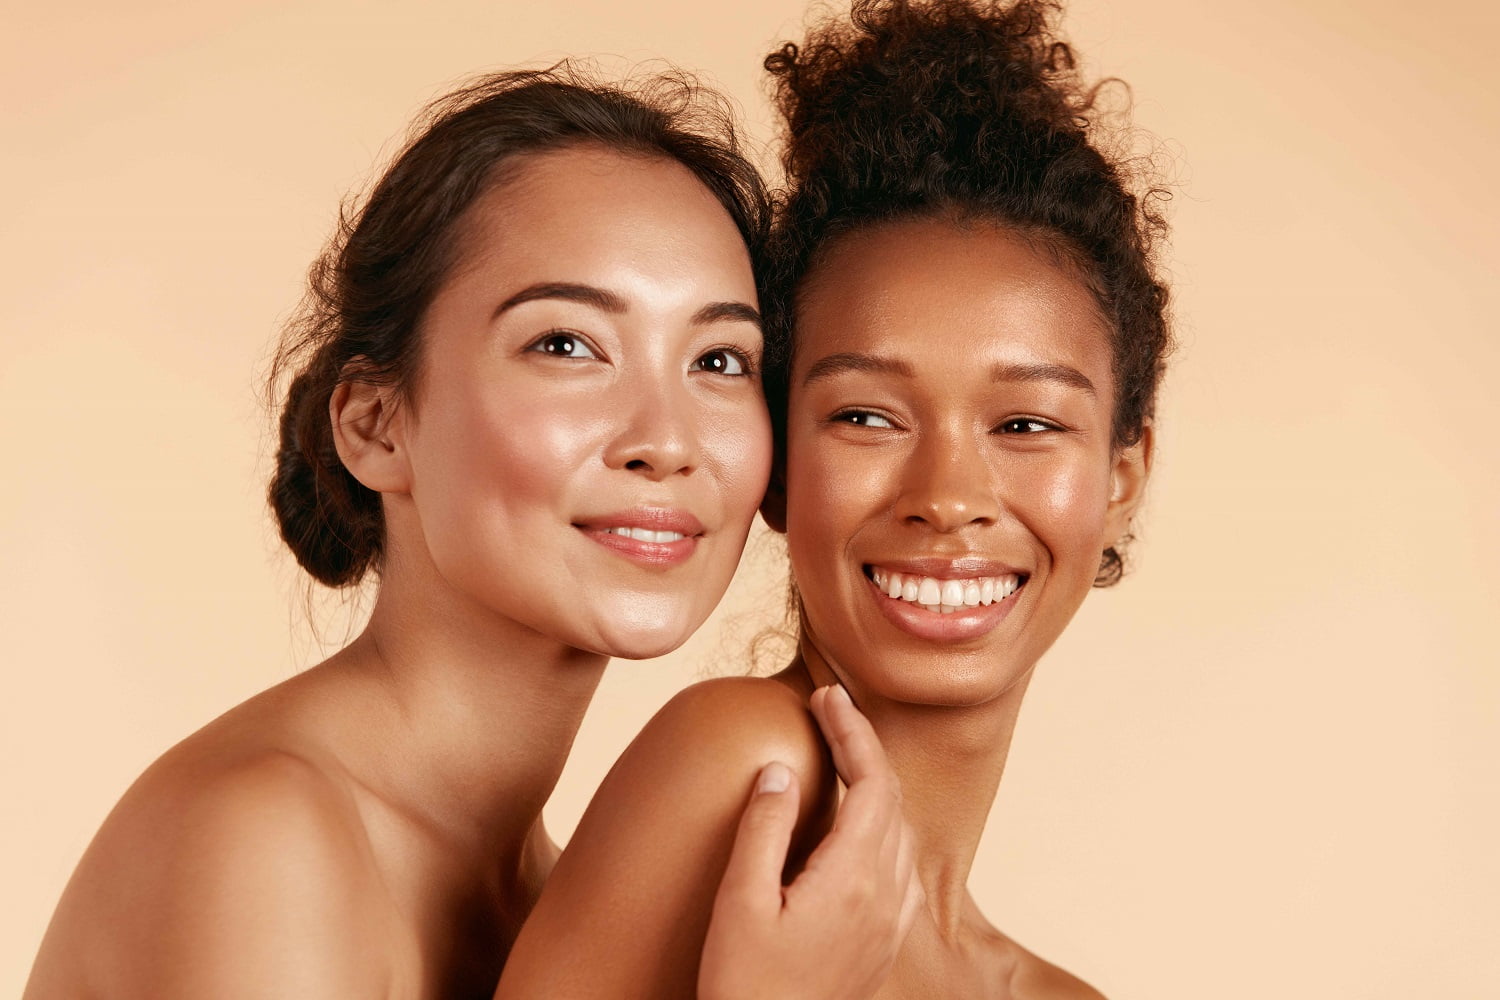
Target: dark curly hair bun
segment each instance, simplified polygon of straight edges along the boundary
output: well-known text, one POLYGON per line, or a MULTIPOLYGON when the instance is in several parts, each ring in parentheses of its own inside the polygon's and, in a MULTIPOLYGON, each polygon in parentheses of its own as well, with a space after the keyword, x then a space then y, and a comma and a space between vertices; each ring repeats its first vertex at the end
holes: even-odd
MULTIPOLYGON (((796 296, 829 241, 862 226, 919 215, 950 214, 959 219, 986 219, 1015 230, 1077 271, 1110 322, 1116 386, 1113 438, 1117 448, 1134 444, 1151 418, 1170 340, 1166 312, 1168 292, 1154 269, 1156 247, 1166 233, 1161 207, 1170 194, 1136 164, 1112 153, 1129 134, 1098 108, 1101 85, 1083 83, 1072 48, 1056 33, 1060 5, 1044 0, 856 0, 849 20, 830 18, 811 27, 804 45, 785 44, 765 59, 785 128, 783 162, 788 184, 775 232, 768 304, 781 368, 767 393, 783 406, 796 296)), ((1114 583, 1124 570, 1120 551, 1106 551, 1096 584, 1114 583)))
POLYGON ((379 495, 360 484, 346 469, 336 452, 328 410, 328 395, 320 391, 320 380, 314 372, 304 372, 296 377, 289 388, 280 423, 280 442, 275 470, 268 494, 282 537, 303 568, 318 581, 333 588, 355 583, 378 561, 383 541, 383 513, 379 495))

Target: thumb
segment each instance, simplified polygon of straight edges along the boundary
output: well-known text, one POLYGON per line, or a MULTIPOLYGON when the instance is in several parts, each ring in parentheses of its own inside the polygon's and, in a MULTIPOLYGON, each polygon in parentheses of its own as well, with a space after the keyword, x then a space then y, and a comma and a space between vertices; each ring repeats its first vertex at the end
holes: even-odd
POLYGON ((796 777, 787 766, 779 762, 771 762, 761 769, 752 795, 742 815, 732 850, 719 891, 719 902, 758 909, 779 911, 782 901, 782 875, 793 830, 797 819, 800 791, 796 777))

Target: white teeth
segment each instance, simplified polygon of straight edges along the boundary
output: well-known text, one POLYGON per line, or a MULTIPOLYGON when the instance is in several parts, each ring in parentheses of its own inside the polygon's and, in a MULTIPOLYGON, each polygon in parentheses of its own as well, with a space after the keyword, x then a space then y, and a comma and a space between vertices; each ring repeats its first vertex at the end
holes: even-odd
POLYGON ((605 529, 607 533, 619 535, 640 541, 658 543, 674 542, 685 538, 685 534, 669 531, 655 531, 643 528, 627 527, 610 527, 605 529))
POLYGON ((933 613, 949 614, 982 605, 986 606, 1004 599, 1017 591, 1020 586, 1020 577, 1015 574, 958 580, 908 575, 872 567, 871 576, 878 589, 888 597, 916 604, 933 613))

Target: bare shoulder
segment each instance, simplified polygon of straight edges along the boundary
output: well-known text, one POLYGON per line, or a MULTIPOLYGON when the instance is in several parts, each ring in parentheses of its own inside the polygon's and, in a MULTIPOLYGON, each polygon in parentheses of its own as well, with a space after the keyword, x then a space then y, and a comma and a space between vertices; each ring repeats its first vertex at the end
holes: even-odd
POLYGON ((1022 948, 1015 946, 1019 952, 1011 978, 1012 995, 1021 1000, 1105 1000, 1104 995, 1078 977, 1022 948))
POLYGON ((370 905, 382 890, 350 792, 326 768, 289 749, 222 737, 210 727, 169 751, 132 786, 102 826, 71 880, 46 935, 27 993, 28 1000, 101 991, 119 997, 198 995, 249 997, 363 989, 378 972, 357 961, 380 909, 370 905))
POLYGON ((793 855, 822 836, 834 801, 834 771, 826 746, 802 695, 775 679, 746 677, 708 680, 682 690, 657 712, 623 754, 601 786, 589 811, 606 813, 580 828, 587 830, 599 824, 614 828, 621 810, 648 811, 659 822, 689 806, 693 815, 689 828, 708 834, 726 847, 760 768, 774 760, 790 767, 800 786, 799 820, 793 855))
POLYGON ((645 727, 636 742, 646 747, 669 750, 712 747, 715 765, 721 772, 728 767, 754 772, 773 759, 790 766, 802 779, 820 779, 828 768, 826 750, 804 697, 787 685, 770 678, 719 678, 694 684, 675 695, 645 727))
POLYGON ((717 890, 730 855, 736 829, 761 766, 776 759, 794 770, 801 790, 797 828, 793 835, 793 869, 822 835, 831 818, 833 769, 802 696, 774 679, 739 678, 706 681, 680 692, 652 718, 611 769, 576 828, 506 962, 497 997, 693 996, 699 958, 717 890))

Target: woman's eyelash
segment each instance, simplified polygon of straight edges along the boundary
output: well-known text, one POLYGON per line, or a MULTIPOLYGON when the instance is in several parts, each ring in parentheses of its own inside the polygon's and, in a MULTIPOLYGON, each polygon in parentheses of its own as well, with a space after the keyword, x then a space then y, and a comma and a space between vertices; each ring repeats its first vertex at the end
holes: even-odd
POLYGON ((852 409, 836 413, 831 419, 835 422, 847 423, 857 426, 872 427, 882 429, 892 429, 896 426, 891 419, 881 414, 868 410, 852 409))
POLYGON ((1062 428, 1052 422, 1032 417, 1012 417, 999 424, 997 430, 1003 433, 1035 434, 1040 432, 1061 430, 1062 428))
POLYGON ((718 347, 704 353, 693 363, 692 369, 731 377, 751 377, 758 373, 754 358, 745 352, 738 349, 727 347, 718 347))
MULTIPOLYGON (((995 429, 998 433, 1024 435, 1030 435, 1065 430, 1062 426, 1051 421, 1033 417, 1013 417, 999 423, 995 429)), ((861 409, 850 409, 837 412, 830 417, 830 422, 885 429, 894 429, 896 425, 893 419, 876 411, 861 409)))
POLYGON ((595 359, 601 357, 582 335, 567 330, 553 330, 543 335, 527 347, 525 351, 540 353, 553 357, 573 359, 595 359))

